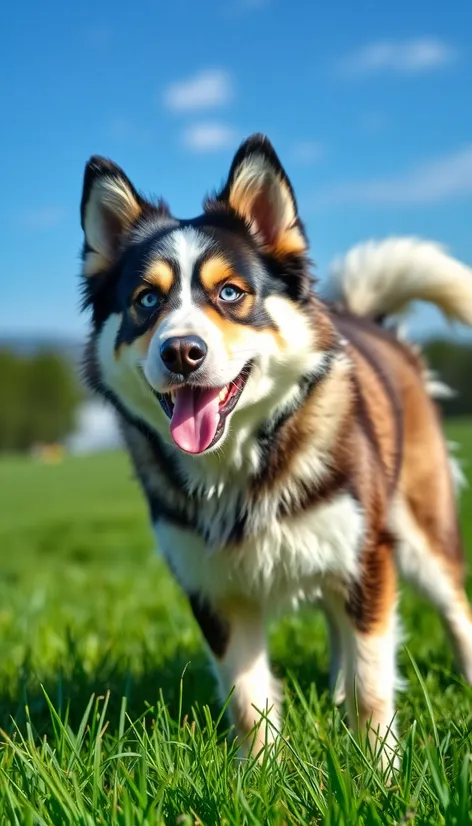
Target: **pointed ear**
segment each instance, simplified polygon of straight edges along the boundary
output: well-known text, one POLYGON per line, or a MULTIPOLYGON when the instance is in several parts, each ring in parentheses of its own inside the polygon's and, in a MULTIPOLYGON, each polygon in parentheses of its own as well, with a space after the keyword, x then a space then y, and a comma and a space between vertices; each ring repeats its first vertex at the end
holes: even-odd
POLYGON ((232 164, 227 182, 217 197, 217 202, 228 204, 246 223, 265 251, 279 258, 304 253, 307 249, 307 242, 303 226, 298 216, 296 200, 291 184, 269 140, 264 135, 254 135, 243 143, 236 154, 232 164))
POLYGON ((109 160, 94 155, 89 161, 85 169, 81 209, 81 223, 84 234, 83 275, 90 276, 108 269, 117 257, 122 239, 140 216, 146 203, 139 195, 123 171, 109 160))

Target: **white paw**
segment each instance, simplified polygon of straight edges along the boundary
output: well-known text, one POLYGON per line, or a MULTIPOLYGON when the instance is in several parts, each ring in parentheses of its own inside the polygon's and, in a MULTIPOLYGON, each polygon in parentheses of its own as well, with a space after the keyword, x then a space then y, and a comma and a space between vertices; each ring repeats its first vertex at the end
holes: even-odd
POLYGON ((346 696, 344 675, 342 671, 339 671, 334 681, 332 681, 331 688, 333 699, 333 701, 336 706, 340 706, 345 700, 346 696))

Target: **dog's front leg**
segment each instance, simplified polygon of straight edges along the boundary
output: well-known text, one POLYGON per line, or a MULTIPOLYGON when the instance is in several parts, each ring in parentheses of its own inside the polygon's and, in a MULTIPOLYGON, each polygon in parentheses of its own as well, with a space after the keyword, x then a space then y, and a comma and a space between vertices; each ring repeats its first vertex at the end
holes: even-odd
POLYGON ((359 577, 350 586, 347 601, 338 595, 332 597, 330 612, 336 615, 338 628, 341 634, 345 673, 345 686, 347 707, 351 726, 358 731, 362 739, 366 734, 375 752, 381 750, 380 765, 385 769, 398 764, 395 716, 396 654, 398 630, 396 610, 397 594, 392 542, 389 537, 380 536, 378 541, 364 551, 360 559, 361 569, 359 577))
POLYGON ((222 699, 226 700, 231 691, 230 710, 238 736, 242 740, 241 749, 246 755, 250 750, 254 754, 260 753, 265 744, 274 743, 280 724, 280 704, 279 687, 270 670, 265 629, 262 611, 257 605, 241 600, 228 601, 215 608, 211 607, 207 601, 193 595, 190 600, 193 611, 211 651, 218 678, 222 699), (255 724, 259 724, 256 730, 252 732, 255 724))

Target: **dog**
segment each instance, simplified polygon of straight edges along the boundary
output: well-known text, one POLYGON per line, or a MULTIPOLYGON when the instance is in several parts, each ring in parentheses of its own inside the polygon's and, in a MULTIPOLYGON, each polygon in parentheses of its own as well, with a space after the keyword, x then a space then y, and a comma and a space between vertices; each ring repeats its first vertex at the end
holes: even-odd
POLYGON ((205 200, 202 215, 188 221, 174 218, 165 202, 144 199, 118 165, 95 155, 86 165, 81 206, 84 307, 91 311, 92 331, 86 350, 85 371, 88 384, 115 407, 131 459, 146 498, 159 549, 188 599, 214 664, 223 696, 228 697, 235 729, 246 751, 275 742, 280 726, 280 692, 269 666, 265 625, 268 617, 303 600, 318 600, 326 612, 332 652, 331 685, 345 699, 351 726, 381 749, 383 763, 392 761, 398 744, 395 717, 398 574, 425 593, 444 618, 466 680, 472 683, 472 619, 464 587, 464 560, 458 523, 453 469, 435 400, 444 389, 429 373, 421 353, 390 328, 389 320, 418 298, 435 303, 449 317, 472 325, 472 272, 433 243, 406 238, 361 245, 335 264, 330 281, 334 293, 329 302, 320 299, 309 258, 308 242, 291 183, 267 137, 255 134, 239 146, 223 188, 205 200))

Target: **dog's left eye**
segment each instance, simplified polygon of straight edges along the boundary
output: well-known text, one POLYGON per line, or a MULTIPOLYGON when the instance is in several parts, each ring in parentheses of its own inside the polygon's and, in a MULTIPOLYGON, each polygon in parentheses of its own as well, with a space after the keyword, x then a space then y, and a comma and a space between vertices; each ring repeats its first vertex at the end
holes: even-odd
POLYGON ((150 290, 146 290, 139 295, 137 302, 141 307, 148 310, 153 309, 156 307, 159 301, 158 297, 154 291, 150 290))
POLYGON ((226 284, 221 290, 219 294, 220 299, 226 302, 234 302, 238 300, 243 295, 243 291, 235 286, 230 284, 226 284))

